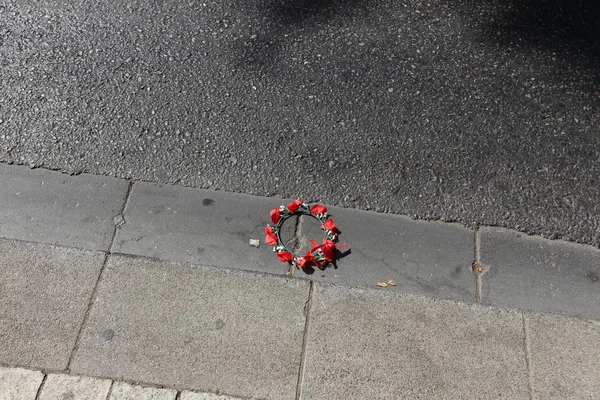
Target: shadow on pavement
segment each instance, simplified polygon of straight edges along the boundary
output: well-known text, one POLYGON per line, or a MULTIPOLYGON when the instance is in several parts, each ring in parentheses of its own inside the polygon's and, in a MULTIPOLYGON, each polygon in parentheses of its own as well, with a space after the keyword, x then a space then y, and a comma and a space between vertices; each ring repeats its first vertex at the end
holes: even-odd
POLYGON ((297 1, 279 0, 271 3, 267 11, 270 15, 274 22, 284 25, 299 25, 310 22, 327 22, 342 10, 346 11, 350 10, 354 11, 359 10, 362 12, 368 12, 369 1, 351 0, 301 0, 297 1))
POLYGON ((501 43, 507 44, 511 41, 518 40, 526 40, 532 46, 557 52, 564 51, 573 54, 581 53, 596 62, 600 57, 600 3, 595 1, 579 0, 574 1, 566 0, 544 0, 516 1, 512 0, 504 2, 508 5, 503 13, 494 17, 490 22, 490 28, 496 31, 501 43))
MULTIPOLYGON (((586 0, 533 0, 524 2, 513 0, 502 0, 485 2, 466 0, 427 5, 431 9, 422 16, 423 23, 428 24, 435 21, 430 27, 444 22, 443 10, 451 10, 463 15, 466 24, 479 39, 507 47, 524 44, 541 51, 549 51, 575 64, 580 64, 573 56, 583 55, 597 68, 600 64, 600 3, 586 0), (439 10, 439 18, 435 18, 439 10)), ((257 3, 253 5, 263 14, 265 19, 271 27, 269 34, 253 41, 250 48, 240 49, 247 67, 271 65, 277 62, 284 36, 293 31, 300 35, 326 28, 351 28, 353 23, 362 19, 367 19, 371 13, 379 9, 392 9, 394 1, 390 0, 377 1, 335 0, 304 0, 296 1, 280 0, 270 2, 266 5, 257 3)), ((383 41, 383 47, 388 47, 392 50, 398 46, 390 46, 389 39, 385 37, 389 27, 377 25, 388 21, 370 21, 373 30, 381 30, 384 35, 378 39, 383 41)), ((406 5, 406 15, 414 13, 416 7, 423 8, 415 3, 410 3, 406 5)), ((448 41, 452 40, 453 32, 448 32, 448 41)), ((402 23, 404 15, 397 19, 402 23)), ((301 40, 308 40, 307 36, 301 40)))

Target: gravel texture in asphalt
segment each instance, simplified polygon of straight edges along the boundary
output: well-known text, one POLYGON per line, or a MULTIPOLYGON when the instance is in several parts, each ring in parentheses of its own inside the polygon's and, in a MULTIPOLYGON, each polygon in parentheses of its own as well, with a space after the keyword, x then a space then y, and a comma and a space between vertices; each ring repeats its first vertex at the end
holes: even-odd
POLYGON ((455 1, 331 0, 116 1, 106 0, 91 2, 7 0, 0 4, 0 161, 40 166, 72 173, 85 172, 238 192, 318 200, 333 205, 405 214, 418 218, 458 221, 472 227, 480 224, 506 226, 533 233, 600 245, 600 128, 599 123, 600 7, 587 1, 459 0, 455 1))

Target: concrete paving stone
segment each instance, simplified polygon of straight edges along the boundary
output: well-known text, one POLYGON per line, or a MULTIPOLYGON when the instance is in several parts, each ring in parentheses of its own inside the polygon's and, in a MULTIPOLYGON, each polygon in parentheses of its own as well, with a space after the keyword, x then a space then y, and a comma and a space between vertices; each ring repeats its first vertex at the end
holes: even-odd
POLYGON ((288 264, 280 263, 273 253, 272 247, 264 243, 264 227, 269 221, 269 211, 286 201, 272 198, 261 198, 245 195, 167 185, 160 185, 140 182, 134 184, 125 214, 126 223, 118 229, 113 251, 118 252, 153 257, 175 261, 180 261, 282 274, 288 271, 288 264), (249 246, 249 239, 261 239, 261 244, 259 248, 249 246))
POLYGON ((598 399, 600 394, 600 323, 592 320, 585 320, 553 315, 526 315, 526 320, 528 324, 528 337, 531 354, 531 365, 535 399, 567 400, 598 399))
POLYGON ((11 365, 29 366, 41 369, 61 370, 67 367, 68 360, 86 311, 87 306, 104 260, 104 253, 10 240, 0 239, 0 350, 0 362, 11 365))
POLYGON ((142 258, 118 255, 110 257, 73 362, 72 371, 86 375, 103 376, 139 382, 150 382, 170 387, 273 399, 287 399, 294 398, 301 353, 305 320, 303 312, 308 296, 308 283, 304 281, 219 268, 200 267, 142 258))
POLYGON ((19 368, 6 368, 0 367, 0 400, 35 400, 39 388, 42 382, 44 375, 43 373, 19 368))
POLYGON ((111 243, 114 227, 113 218, 120 213, 124 204, 129 183, 125 180, 114 178, 84 174, 77 176, 69 176, 57 172, 19 167, 0 164, 0 219, 0 237, 83 248, 94 250, 108 250, 111 243))
MULTIPOLYGON (((332 266, 323 271, 317 270, 310 276, 301 271, 294 271, 294 275, 326 282, 374 287, 378 281, 394 280, 398 286, 388 288, 405 292, 466 301, 475 301, 475 279, 471 269, 474 258, 474 232, 459 225, 437 222, 416 221, 403 216, 329 207, 329 212, 341 232, 339 245, 347 241, 347 246, 339 249, 342 254, 350 250, 350 254, 337 260, 337 269, 332 266)), ((318 243, 322 243, 323 235, 318 222, 310 217, 304 217, 301 226, 303 253, 308 249, 309 238, 314 238, 318 243)))
POLYGON ((314 290, 311 308, 301 399, 493 399, 498 398, 529 399, 522 317, 520 313, 448 301, 444 301, 364 288, 352 288, 317 284, 314 290))
POLYGON ((161 389, 157 388, 136 386, 121 382, 114 382, 109 400, 175 400, 178 391, 171 389, 161 389))
POLYGON ((180 394, 180 400, 240 400, 242 399, 231 397, 231 396, 211 394, 212 393, 201 393, 195 392, 185 391, 180 394))
POLYGON ((558 313, 589 318, 600 319, 600 253, 600 249, 557 240, 553 241, 501 228, 481 228, 478 233, 478 245, 479 261, 484 270, 482 277, 482 299, 485 304, 496 305, 540 312, 558 313))
POLYGON ((49 374, 40 392, 39 400, 106 400, 111 384, 111 380, 99 379, 88 377, 71 376, 62 374, 49 374))

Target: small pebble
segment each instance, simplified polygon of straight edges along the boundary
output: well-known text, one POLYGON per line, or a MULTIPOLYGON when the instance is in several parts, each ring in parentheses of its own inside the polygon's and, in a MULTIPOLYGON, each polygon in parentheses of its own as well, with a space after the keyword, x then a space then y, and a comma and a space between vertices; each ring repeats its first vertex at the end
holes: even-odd
POLYGON ((249 244, 251 246, 258 248, 260 245, 260 240, 256 239, 250 239, 249 244))

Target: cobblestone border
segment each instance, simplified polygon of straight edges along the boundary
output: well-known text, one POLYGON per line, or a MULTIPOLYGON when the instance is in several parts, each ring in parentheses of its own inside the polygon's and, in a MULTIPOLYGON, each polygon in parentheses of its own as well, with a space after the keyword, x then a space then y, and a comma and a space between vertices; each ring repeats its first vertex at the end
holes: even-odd
POLYGON ((180 391, 159 387, 152 385, 75 375, 51 373, 45 373, 41 371, 21 368, 9 368, 0 366, 0 399, 37 400, 46 400, 64 398, 94 400, 128 400, 132 399, 143 400, 243 400, 241 398, 202 392, 184 390, 180 391))

